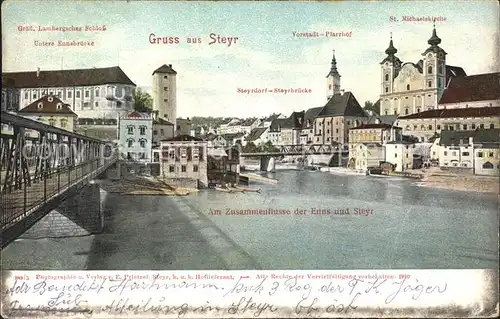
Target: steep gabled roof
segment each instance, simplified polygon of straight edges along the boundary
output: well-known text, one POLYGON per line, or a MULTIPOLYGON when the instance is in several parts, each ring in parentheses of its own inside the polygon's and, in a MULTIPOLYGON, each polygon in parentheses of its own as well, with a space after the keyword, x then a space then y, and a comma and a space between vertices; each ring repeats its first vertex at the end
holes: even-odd
POLYGON ((467 76, 466 72, 464 71, 462 67, 461 67, 446 65, 446 77, 445 82, 447 83, 452 79, 456 77, 462 77, 467 76))
POLYGON ((143 113, 135 111, 128 113, 120 117, 122 119, 152 119, 152 117, 151 115, 147 113, 143 113))
POLYGON ((480 129, 472 131, 451 131, 445 130, 441 131, 441 134, 439 144, 442 145, 449 145, 447 146, 455 145, 457 146, 463 143, 468 143, 469 137, 472 137, 474 143, 486 143, 490 144, 493 143, 500 144, 500 129, 480 129))
POLYGON ((170 74, 174 75, 178 73, 173 69, 171 64, 167 65, 168 64, 165 64, 155 70, 152 75, 154 75, 156 73, 161 73, 170 74))
POLYGON ((256 127, 258 128, 254 128, 246 138, 245 140, 248 141, 254 141, 260 138, 264 132, 269 128, 266 127, 256 127))
POLYGON ((22 109, 18 111, 18 113, 25 114, 41 114, 62 115, 66 115, 77 116, 77 114, 73 112, 68 104, 64 104, 58 97, 52 95, 48 95, 42 97, 28 105, 22 109))
POLYGON ((314 120, 319 114, 324 107, 325 106, 320 106, 322 107, 311 108, 306 111, 304 117, 303 125, 302 128, 307 128, 310 126, 307 126, 308 121, 311 122, 311 126, 313 125, 314 121, 314 120))
POLYGON ((483 117, 487 117, 498 116, 500 113, 500 107, 472 107, 470 108, 439 109, 430 110, 399 117, 399 120, 414 119, 442 118, 463 118, 468 117, 472 118, 483 117))
POLYGON ((154 120, 153 119, 153 124, 156 125, 168 125, 173 126, 174 124, 160 117, 158 118, 154 120))
POLYGON ((495 73, 481 74, 469 76, 457 77, 453 78, 448 86, 445 90, 438 104, 441 104, 467 102, 481 101, 496 100, 500 99, 500 72, 495 73))
POLYGON ((123 71, 119 66, 114 67, 67 70, 41 70, 37 77, 37 71, 19 72, 10 72, 2 73, 2 82, 13 81, 13 85, 17 88, 59 87, 80 86, 90 86, 108 84, 120 84, 135 85, 123 71))
POLYGON ((337 116, 346 116, 367 117, 367 115, 351 92, 346 92, 343 94, 336 94, 332 96, 318 115, 318 117, 337 116))

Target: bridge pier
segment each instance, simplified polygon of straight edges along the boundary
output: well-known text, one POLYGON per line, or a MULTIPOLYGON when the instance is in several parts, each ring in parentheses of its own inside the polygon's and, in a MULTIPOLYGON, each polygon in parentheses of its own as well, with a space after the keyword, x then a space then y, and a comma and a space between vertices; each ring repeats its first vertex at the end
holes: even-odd
POLYGON ((260 160, 260 170, 262 171, 271 172, 275 172, 275 158, 271 156, 262 156, 260 160))
POLYGON ((107 192, 101 189, 99 185, 92 182, 77 191, 76 195, 68 198, 61 202, 58 207, 50 212, 18 238, 27 239, 54 238, 84 236, 99 233, 103 230, 104 224, 104 205, 107 194, 107 192))

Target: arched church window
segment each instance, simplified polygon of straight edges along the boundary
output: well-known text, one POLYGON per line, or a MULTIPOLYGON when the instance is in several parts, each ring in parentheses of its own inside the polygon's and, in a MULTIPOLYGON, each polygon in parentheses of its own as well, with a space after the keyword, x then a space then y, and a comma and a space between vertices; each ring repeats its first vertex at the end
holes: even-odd
POLYGON ((388 87, 385 87, 385 92, 388 93, 389 89, 388 87))
POLYGON ((385 81, 389 81, 389 74, 385 74, 385 81))
POLYGON ((410 84, 406 84, 408 85, 406 86, 407 90, 410 90, 410 84))
POLYGON ((432 66, 428 66, 428 74, 432 74, 433 70, 432 66))

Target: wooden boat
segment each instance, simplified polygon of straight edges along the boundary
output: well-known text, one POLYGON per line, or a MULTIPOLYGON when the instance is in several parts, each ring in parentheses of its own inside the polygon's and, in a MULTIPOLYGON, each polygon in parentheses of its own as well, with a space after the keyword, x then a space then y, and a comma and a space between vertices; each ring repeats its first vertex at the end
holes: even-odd
POLYGON ((228 189, 233 192, 244 192, 244 190, 234 187, 229 187, 228 189))
POLYGON ((259 189, 244 188, 242 187, 236 187, 236 189, 238 189, 244 192, 255 192, 260 193, 261 190, 259 189))
POLYGON ((215 187, 216 190, 219 191, 230 193, 234 192, 230 189, 219 187, 215 187))

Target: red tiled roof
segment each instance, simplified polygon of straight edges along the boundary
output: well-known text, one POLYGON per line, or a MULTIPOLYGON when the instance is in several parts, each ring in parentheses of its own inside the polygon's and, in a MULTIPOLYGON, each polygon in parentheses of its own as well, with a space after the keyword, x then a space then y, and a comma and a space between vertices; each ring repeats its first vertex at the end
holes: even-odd
POLYGON ((351 129, 351 130, 360 129, 388 129, 392 127, 392 125, 381 123, 375 123, 373 124, 362 124, 359 126, 352 128, 351 129))
POLYGON ((486 117, 500 116, 500 107, 472 107, 470 108, 443 109, 441 109, 424 111, 419 113, 412 114, 405 116, 399 117, 398 120, 411 119, 437 118, 463 118, 486 117))
POLYGON ((151 116, 147 113, 142 113, 134 111, 132 112, 127 114, 122 117, 122 119, 151 119, 151 116))
POLYGON ((2 82, 6 84, 9 80, 17 88, 59 87, 80 86, 88 86, 108 84, 120 84, 135 85, 128 77, 120 67, 115 67, 67 70, 41 70, 37 77, 37 71, 19 72, 10 72, 2 73, 2 82))
POLYGON ((460 77, 453 78, 451 82, 444 92, 438 104, 457 103, 464 102, 483 101, 500 99, 500 72, 495 73, 482 74, 460 77))
POLYGON ((22 109, 18 111, 18 113, 41 114, 58 114, 71 115, 76 117, 78 115, 72 111, 68 104, 64 104, 60 99, 55 96, 51 95, 47 95, 42 97, 28 105, 22 109))

